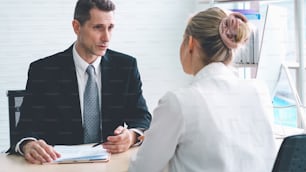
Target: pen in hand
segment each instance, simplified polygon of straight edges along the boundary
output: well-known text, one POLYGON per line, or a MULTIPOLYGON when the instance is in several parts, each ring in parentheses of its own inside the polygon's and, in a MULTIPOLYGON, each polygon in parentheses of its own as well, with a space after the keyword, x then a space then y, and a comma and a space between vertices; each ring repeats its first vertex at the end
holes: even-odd
MULTIPOLYGON (((92 147, 95 147, 102 144, 106 142, 108 140, 105 140, 98 142, 93 145, 92 147)), ((124 129, 127 129, 128 127, 129 126, 125 123, 124 122, 123 128, 125 128, 121 131, 122 132, 118 134, 118 135, 123 133, 124 129)))
POLYGON ((106 142, 106 140, 102 141, 96 143, 91 147, 95 147, 102 144, 106 142))

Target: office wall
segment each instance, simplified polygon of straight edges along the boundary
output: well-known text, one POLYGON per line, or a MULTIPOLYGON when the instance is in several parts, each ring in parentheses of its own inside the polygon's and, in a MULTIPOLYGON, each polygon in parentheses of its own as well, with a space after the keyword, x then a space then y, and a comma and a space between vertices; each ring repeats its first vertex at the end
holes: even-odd
MULTIPOLYGON (((174 89, 188 82, 189 78, 181 70, 179 59, 179 48, 185 24, 188 17, 194 10, 195 6, 195 1, 191 0, 157 0, 153 1, 139 0, 130 1, 124 0, 113 0, 117 5, 116 16, 116 27, 110 48, 130 54, 137 58, 140 72, 142 77, 144 94, 151 111, 157 104, 159 98, 168 90, 174 89)), ((26 1, 18 0, 1 0, 0 11, 0 103, 0 151, 7 149, 9 144, 9 135, 8 106, 6 94, 6 90, 19 89, 24 89, 26 81, 29 63, 35 60, 52 54, 65 49, 74 42, 75 36, 71 27, 71 23, 74 7, 76 0, 30 0, 26 1)))

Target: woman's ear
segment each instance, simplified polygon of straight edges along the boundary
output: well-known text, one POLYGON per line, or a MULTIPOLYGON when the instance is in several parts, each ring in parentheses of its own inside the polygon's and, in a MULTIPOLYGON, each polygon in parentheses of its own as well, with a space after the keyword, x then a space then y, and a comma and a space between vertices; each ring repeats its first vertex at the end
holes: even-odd
POLYGON ((189 53, 191 54, 193 52, 194 46, 194 38, 191 36, 189 36, 188 45, 189 53))

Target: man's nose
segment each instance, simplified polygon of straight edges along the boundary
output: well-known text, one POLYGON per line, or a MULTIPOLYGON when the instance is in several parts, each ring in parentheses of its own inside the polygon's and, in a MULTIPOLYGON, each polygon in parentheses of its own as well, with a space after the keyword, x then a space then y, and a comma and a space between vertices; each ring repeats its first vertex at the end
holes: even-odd
POLYGON ((110 39, 110 32, 108 31, 104 31, 102 35, 101 33, 101 38, 100 39, 105 42, 108 42, 110 39))

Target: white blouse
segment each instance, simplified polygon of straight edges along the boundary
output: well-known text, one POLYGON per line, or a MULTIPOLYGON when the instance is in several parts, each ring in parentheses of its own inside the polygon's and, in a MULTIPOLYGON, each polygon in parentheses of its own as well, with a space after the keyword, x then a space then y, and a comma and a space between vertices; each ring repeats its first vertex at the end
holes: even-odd
POLYGON ((145 132, 145 139, 136 156, 133 157, 129 168, 129 172, 158 172, 162 171, 167 167, 170 172, 267 172, 271 171, 276 155, 276 149, 273 137, 270 117, 273 118, 272 102, 266 87, 257 80, 244 80, 238 79, 230 68, 221 63, 213 63, 200 70, 195 77, 191 85, 173 92, 169 92, 160 99, 158 107, 154 110, 152 123, 150 129, 145 132))

